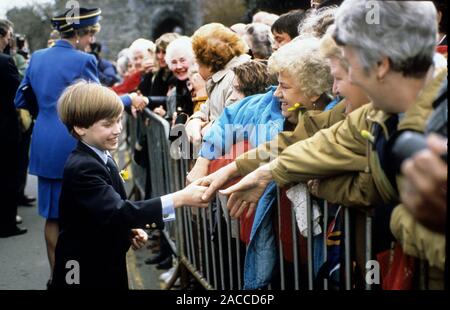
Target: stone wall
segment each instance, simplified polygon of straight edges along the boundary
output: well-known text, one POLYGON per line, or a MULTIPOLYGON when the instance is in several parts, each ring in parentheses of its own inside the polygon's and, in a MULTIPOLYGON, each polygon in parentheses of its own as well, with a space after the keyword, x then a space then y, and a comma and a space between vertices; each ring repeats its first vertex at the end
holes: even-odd
MULTIPOLYGON (((101 32, 96 36, 98 41, 104 45, 104 57, 114 59, 120 50, 130 45, 132 41, 141 37, 154 40, 162 33, 172 31, 175 29, 183 34, 190 35, 199 27, 203 24, 202 8, 202 0, 90 0, 79 0, 80 5, 84 7, 99 7, 102 9, 101 32)), ((56 7, 58 11, 64 11, 66 1, 56 0, 56 7)))

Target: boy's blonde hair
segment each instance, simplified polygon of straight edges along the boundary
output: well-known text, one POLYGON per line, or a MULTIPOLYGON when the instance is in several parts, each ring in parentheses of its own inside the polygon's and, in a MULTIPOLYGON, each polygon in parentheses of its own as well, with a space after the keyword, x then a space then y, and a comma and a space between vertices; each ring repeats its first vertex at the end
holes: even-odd
POLYGON ((114 119, 120 116, 123 111, 123 105, 120 99, 116 93, 110 89, 99 84, 87 82, 81 79, 65 89, 58 101, 58 113, 61 120, 66 126, 68 130, 75 138, 79 138, 74 129, 75 126, 83 128, 88 128, 98 121, 105 119, 114 119))

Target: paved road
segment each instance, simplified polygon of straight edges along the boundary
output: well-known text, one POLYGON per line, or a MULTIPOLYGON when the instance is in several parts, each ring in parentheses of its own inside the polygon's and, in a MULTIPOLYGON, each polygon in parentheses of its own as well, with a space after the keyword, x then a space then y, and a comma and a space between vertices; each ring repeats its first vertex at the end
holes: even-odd
MULTIPOLYGON (((22 216, 24 222, 20 226, 28 228, 28 232, 23 235, 7 238, 0 238, 0 289, 12 289, 37 290, 46 288, 46 283, 49 277, 49 269, 43 232, 45 220, 37 214, 37 207, 19 207, 18 214, 22 216)), ((28 195, 36 196, 37 180, 35 176, 29 176, 26 191, 28 195)))

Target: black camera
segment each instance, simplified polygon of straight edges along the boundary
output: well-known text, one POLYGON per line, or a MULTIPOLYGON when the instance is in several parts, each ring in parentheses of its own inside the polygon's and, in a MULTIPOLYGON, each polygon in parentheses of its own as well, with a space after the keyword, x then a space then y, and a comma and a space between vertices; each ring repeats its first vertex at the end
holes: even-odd
MULTIPOLYGON (((403 161, 411 157, 416 153, 422 150, 427 148, 426 137, 425 135, 416 132, 410 131, 403 131, 397 138, 392 148, 392 152, 394 161, 394 165, 399 173, 403 161)), ((441 155, 441 159, 447 163, 447 153, 441 155)))
MULTIPOLYGON (((407 131, 399 132, 392 143, 391 152, 392 156, 391 157, 394 161, 394 166, 399 173, 403 161, 420 151, 427 148, 426 136, 431 133, 439 134, 440 136, 447 137, 448 110, 447 93, 447 79, 444 79, 437 97, 433 103, 434 110, 428 119, 424 134, 412 131, 407 131)), ((447 153, 440 155, 440 158, 447 163, 447 153)))

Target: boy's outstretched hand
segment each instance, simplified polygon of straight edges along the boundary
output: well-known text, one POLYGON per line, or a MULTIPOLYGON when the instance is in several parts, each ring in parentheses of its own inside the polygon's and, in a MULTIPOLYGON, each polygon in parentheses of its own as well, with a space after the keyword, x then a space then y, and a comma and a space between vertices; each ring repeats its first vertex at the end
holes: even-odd
POLYGON ((143 247, 148 239, 148 235, 147 234, 144 230, 140 229, 131 229, 131 238, 132 248, 133 250, 137 250, 143 247))
POLYGON ((176 208, 180 207, 184 205, 194 207, 200 207, 204 208, 208 207, 208 201, 203 201, 202 197, 207 188, 204 186, 200 186, 200 179, 188 185, 183 189, 173 194, 174 207, 176 208))

